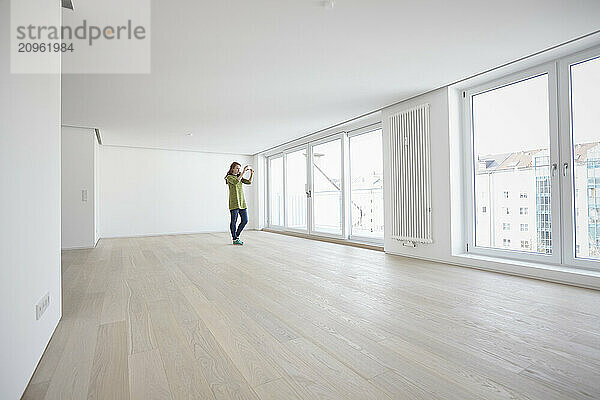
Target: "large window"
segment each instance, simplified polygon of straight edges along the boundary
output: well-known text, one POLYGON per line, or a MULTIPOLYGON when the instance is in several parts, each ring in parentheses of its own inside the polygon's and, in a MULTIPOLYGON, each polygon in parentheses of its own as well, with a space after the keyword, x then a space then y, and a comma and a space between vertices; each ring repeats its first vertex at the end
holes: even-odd
POLYGON ((383 243, 383 159, 382 131, 378 124, 360 128, 349 133, 337 132, 314 141, 310 141, 301 147, 294 147, 270 156, 268 164, 269 172, 268 196, 269 200, 269 226, 279 229, 304 232, 310 235, 324 236, 363 242, 376 243, 383 243), (275 168, 285 172, 275 172, 275 168), (282 196, 285 200, 282 205, 282 196))
POLYGON ((284 226, 283 201, 283 195, 284 191, 283 186, 283 157, 279 157, 270 159, 269 162, 268 172, 269 176, 268 186, 269 190, 269 218, 270 224, 277 226, 284 226))
POLYGON ((563 58, 552 63, 481 85, 464 92, 466 146, 465 155, 471 178, 465 198, 470 200, 465 225, 468 251, 487 255, 502 256, 595 268, 600 268, 600 203, 600 100, 600 48, 563 58))
POLYGON ((383 176, 382 145, 382 129, 350 137, 350 183, 351 195, 350 199, 351 217, 351 235, 355 237, 378 238, 382 239, 384 231, 383 176))
POLYGON ((475 233, 475 246, 510 249, 552 254, 550 206, 551 193, 549 157, 550 147, 548 74, 543 74, 488 90, 472 95, 472 119, 473 153, 475 197, 475 209, 490 208, 490 213, 478 212, 476 216, 475 233), (508 233, 511 223, 536 225, 536 231, 529 232, 513 231, 508 233), (526 192, 536 193, 530 198, 523 196, 510 196, 510 193, 521 193, 526 192), (519 245, 523 239, 532 244, 528 249, 519 245), (535 214, 527 212, 529 208, 538 210, 535 214), (511 208, 520 212, 511 214, 511 208))
POLYGON ((306 187, 307 180, 306 173, 307 152, 306 147, 302 149, 286 154, 286 207, 287 227, 295 229, 305 229, 307 220, 306 187))
POLYGON ((312 147, 313 167, 312 173, 313 179, 313 191, 314 231, 342 235, 342 167, 341 138, 321 144, 312 147))

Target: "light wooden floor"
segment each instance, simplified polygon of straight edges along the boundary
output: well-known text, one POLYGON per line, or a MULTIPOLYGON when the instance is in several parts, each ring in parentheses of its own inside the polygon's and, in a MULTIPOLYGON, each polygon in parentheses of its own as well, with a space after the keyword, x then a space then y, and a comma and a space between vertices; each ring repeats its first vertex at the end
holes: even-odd
POLYGON ((102 240, 95 250, 63 252, 63 317, 26 391, 25 399, 344 399, 368 400, 373 399, 600 399, 600 292, 474 270, 398 258, 380 252, 262 232, 246 232, 244 247, 232 247, 226 234, 210 234, 102 240))

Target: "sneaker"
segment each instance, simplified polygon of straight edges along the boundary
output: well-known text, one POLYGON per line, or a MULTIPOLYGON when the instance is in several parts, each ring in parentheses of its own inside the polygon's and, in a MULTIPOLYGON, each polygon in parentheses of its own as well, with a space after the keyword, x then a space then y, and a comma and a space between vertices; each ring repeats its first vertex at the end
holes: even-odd
POLYGON ((243 245, 243 242, 239 239, 235 239, 233 242, 234 245, 243 245))

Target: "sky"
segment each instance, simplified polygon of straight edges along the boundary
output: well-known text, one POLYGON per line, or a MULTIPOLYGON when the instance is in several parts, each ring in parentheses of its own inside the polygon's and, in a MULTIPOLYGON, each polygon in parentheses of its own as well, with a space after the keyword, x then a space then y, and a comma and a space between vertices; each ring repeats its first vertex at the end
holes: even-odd
POLYGON ((531 79, 473 96, 473 117, 474 127, 475 153, 480 155, 505 153, 544 148, 548 148, 549 142, 548 75, 543 75, 531 79))
POLYGON ((573 134, 575 143, 584 143, 600 141, 600 57, 586 62, 572 66, 571 71, 572 78, 573 124, 573 134))
MULTIPOLYGON (((475 148, 476 154, 485 155, 548 148, 549 140, 548 75, 543 75, 477 95, 473 97, 473 113, 475 148)), ((600 57, 586 62, 572 66, 572 85, 573 129, 575 143, 600 142, 600 57)))
POLYGON ((383 154, 382 145, 382 131, 378 130, 373 132, 353 137, 350 138, 350 167, 353 176, 371 176, 374 172, 383 173, 383 163, 382 158, 383 154))

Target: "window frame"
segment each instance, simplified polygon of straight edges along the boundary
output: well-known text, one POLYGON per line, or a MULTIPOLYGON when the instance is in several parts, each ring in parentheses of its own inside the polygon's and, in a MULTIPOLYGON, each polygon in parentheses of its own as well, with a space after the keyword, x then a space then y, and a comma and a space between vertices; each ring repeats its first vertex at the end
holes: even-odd
MULTIPOLYGON (((288 155, 304 149, 307 154, 307 159, 310 159, 311 155, 309 152, 308 144, 304 144, 292 147, 282 152, 284 159, 284 174, 283 178, 284 182, 284 224, 283 229, 287 231, 305 234, 308 234, 310 229, 309 224, 309 219, 311 214, 310 205, 311 202, 306 197, 306 215, 305 228, 297 228, 289 227, 288 215, 287 210, 288 206, 287 202, 288 188, 287 176, 288 160, 288 155)), ((309 185, 310 179, 309 172, 308 170, 304 172, 306 177, 305 190, 309 185)), ((306 167, 308 169, 308 162, 306 167)))
MULTIPOLYGON (((350 219, 348 203, 350 199, 349 184, 350 169, 349 164, 349 137, 369 132, 383 128, 381 118, 370 118, 362 124, 354 124, 347 126, 348 130, 333 129, 327 132, 293 142, 288 145, 283 145, 269 152, 265 152, 267 177, 270 177, 270 167, 269 160, 274 158, 283 157, 284 172, 284 226, 273 225, 270 216, 270 193, 271 189, 267 181, 266 194, 265 226, 269 229, 276 231, 296 233, 310 237, 335 239, 350 242, 383 247, 384 239, 378 240, 371 238, 351 235, 349 223, 350 219), (287 199, 288 183, 286 178, 287 168, 287 154, 306 147, 308 152, 307 167, 307 189, 313 191, 312 164, 313 146, 336 140, 341 137, 342 163, 342 211, 342 234, 338 235, 314 230, 313 211, 313 201, 307 199, 307 230, 287 227, 287 199)), ((384 158, 382 141, 382 150, 381 157, 384 158)))
MULTIPOLYGON (((585 258, 576 256, 577 247, 575 231, 577 214, 575 200, 575 181, 573 153, 572 109, 571 66, 600 58, 600 45, 561 58, 557 61, 559 74, 558 79, 560 106, 559 104, 560 128, 560 147, 562 158, 558 174, 564 182, 561 197, 562 213, 564 217, 562 225, 563 237, 562 247, 563 263, 572 266, 596 271, 600 270, 600 259, 585 258), (568 175, 564 176, 564 163, 568 163, 568 175)), ((586 188, 586 198, 589 192, 586 188)))
POLYGON ((286 201, 285 196, 285 187, 286 183, 285 174, 285 159, 283 153, 277 153, 266 158, 267 173, 266 192, 266 203, 265 201, 267 207, 266 214, 267 217, 266 226, 273 229, 280 229, 284 228, 285 224, 286 201), (283 192, 282 196, 283 198, 282 207, 280 211, 283 215, 283 225, 277 225, 273 223, 271 216, 271 211, 272 207, 271 202, 271 179, 272 175, 271 166, 271 160, 275 160, 279 158, 283 159, 282 160, 282 186, 283 192))
POLYGON ((465 252, 477 255, 534 262, 560 264, 562 255, 562 248, 560 228, 561 224, 560 191, 558 174, 553 167, 559 163, 558 122, 558 95, 557 80, 558 74, 556 61, 537 66, 513 73, 471 87, 462 91, 462 103, 463 159, 465 172, 464 195, 465 210, 463 223, 464 235, 467 243, 465 252), (475 194, 475 173, 473 115, 473 96, 528 80, 543 75, 547 75, 548 87, 549 127, 549 163, 551 184, 552 248, 552 254, 544 254, 522 251, 518 249, 504 249, 499 246, 495 248, 489 247, 477 246, 475 242, 476 211, 475 194))
POLYGON ((307 144, 309 149, 308 173, 307 178, 307 183, 311 192, 310 200, 308 201, 310 210, 310 225, 308 233, 314 236, 338 239, 345 239, 348 237, 346 223, 347 219, 346 212, 346 177, 345 164, 346 166, 345 158, 347 155, 345 140, 347 136, 346 132, 341 132, 318 140, 312 141, 307 144), (313 169, 314 147, 335 141, 340 139, 340 143, 341 189, 341 208, 340 212, 341 224, 341 230, 340 234, 317 230, 315 227, 314 202, 314 184, 313 169))
MULTIPOLYGON (((352 189, 351 185, 352 173, 352 168, 350 156, 351 149, 350 146, 350 140, 351 138, 379 131, 381 131, 382 146, 381 150, 382 158, 383 160, 383 127, 381 122, 364 127, 348 133, 348 179, 348 204, 350 207, 352 203, 352 189)), ((351 210, 351 206, 348 210, 348 236, 349 240, 364 243, 370 243, 378 245, 383 245, 385 236, 385 221, 384 224, 384 231, 381 238, 357 235, 353 234, 352 229, 353 224, 351 210)), ((385 206, 384 208, 384 222, 385 220, 385 206)), ((382 200, 383 198, 383 186, 382 188, 382 200)))

